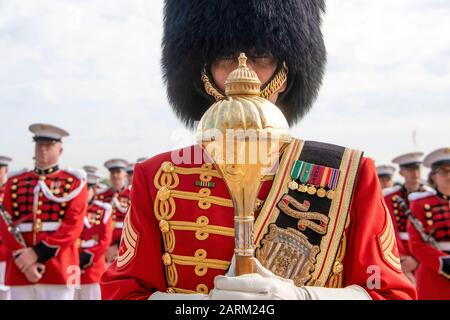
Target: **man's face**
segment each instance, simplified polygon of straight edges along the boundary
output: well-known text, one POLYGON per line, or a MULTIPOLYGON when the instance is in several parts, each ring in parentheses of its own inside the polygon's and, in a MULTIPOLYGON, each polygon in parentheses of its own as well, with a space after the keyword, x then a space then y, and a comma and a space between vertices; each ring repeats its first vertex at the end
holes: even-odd
POLYGON ((400 171, 400 175, 404 177, 405 181, 405 184, 416 184, 420 183, 421 173, 421 167, 419 166, 415 166, 413 167, 401 168, 400 171))
MULTIPOLYGON (((248 68, 256 72, 260 81, 264 85, 271 79, 277 68, 277 59, 270 53, 265 52, 263 53, 258 53, 248 54, 247 65, 248 68)), ((238 67, 238 56, 231 54, 230 55, 221 57, 215 60, 211 66, 211 72, 215 85, 223 92, 225 92, 225 82, 229 74, 238 67)), ((283 92, 286 88, 286 82, 280 90, 269 99, 272 103, 276 102, 279 93, 283 92)))
POLYGON ((127 177, 126 171, 122 169, 118 168, 115 168, 110 170, 110 181, 114 188, 119 188, 123 186, 127 177))
POLYGON ((127 174, 127 178, 129 182, 130 185, 132 185, 133 180, 134 172, 128 172, 127 174))
POLYGON ((95 193, 94 189, 95 185, 91 186, 89 186, 88 189, 88 193, 87 198, 88 196, 88 202, 89 202, 94 198, 95 194, 95 193))
POLYGON ((1 185, 6 181, 8 172, 8 166, 0 166, 0 185, 1 185))
POLYGON ((449 190, 450 188, 450 165, 446 165, 438 168, 432 177, 434 182, 436 185, 438 189, 445 190, 449 190))
POLYGON ((380 184, 382 189, 387 188, 391 188, 393 185, 393 181, 391 176, 386 176, 386 175, 384 176, 380 176, 379 179, 380 184))
POLYGON ((35 144, 35 155, 36 163, 37 167, 41 168, 45 168, 52 165, 57 164, 60 157, 63 151, 62 144, 61 142, 41 141, 37 141, 35 144))

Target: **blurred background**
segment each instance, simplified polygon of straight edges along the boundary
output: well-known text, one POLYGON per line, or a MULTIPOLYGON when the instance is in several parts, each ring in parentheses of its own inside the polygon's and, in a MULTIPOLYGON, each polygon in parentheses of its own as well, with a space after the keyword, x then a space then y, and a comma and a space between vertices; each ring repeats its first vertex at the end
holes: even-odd
MULTIPOLYGON (((160 68, 160 45, 162 33, 162 0, 132 0, 0 0, 0 154, 15 158, 10 169, 33 168, 33 143, 27 126, 37 121, 64 127, 72 135, 66 140, 62 166, 77 167, 89 164, 101 167, 107 158, 120 157, 134 163, 138 157, 147 157, 193 143, 194 137, 174 116, 167 101, 160 68)), ((449 145, 450 129, 450 40, 450 0, 329 0, 323 30, 328 51, 328 66, 320 96, 311 112, 293 129, 294 135, 302 139, 317 140, 361 149, 378 164, 387 163, 398 154, 418 150, 426 152, 449 145)))

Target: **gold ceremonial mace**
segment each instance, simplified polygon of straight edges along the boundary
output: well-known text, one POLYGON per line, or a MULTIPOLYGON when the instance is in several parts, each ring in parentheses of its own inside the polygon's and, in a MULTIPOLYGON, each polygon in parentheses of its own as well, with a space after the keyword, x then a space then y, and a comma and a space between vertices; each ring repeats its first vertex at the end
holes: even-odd
POLYGON ((240 53, 239 66, 228 77, 225 83, 225 99, 215 103, 206 111, 197 128, 197 142, 203 145, 206 152, 215 163, 227 186, 231 196, 235 212, 235 241, 236 275, 240 275, 255 272, 253 231, 254 219, 254 209, 262 177, 276 167, 282 146, 290 142, 291 138, 288 124, 281 111, 273 104, 260 96, 261 83, 256 73, 248 68, 246 64, 247 59, 244 53, 240 53))

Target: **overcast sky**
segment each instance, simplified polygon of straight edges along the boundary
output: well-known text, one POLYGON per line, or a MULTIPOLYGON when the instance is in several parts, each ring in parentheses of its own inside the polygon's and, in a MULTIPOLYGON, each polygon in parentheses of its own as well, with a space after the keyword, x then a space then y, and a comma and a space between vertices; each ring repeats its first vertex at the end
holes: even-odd
MULTIPOLYGON (((35 122, 51 123, 67 129, 72 135, 66 141, 62 164, 74 167, 90 164, 100 167, 107 158, 121 157, 131 161, 190 144, 193 139, 171 112, 161 80, 160 59, 160 44, 162 32, 162 1, 150 0, 0 0, 0 154, 14 157, 13 170, 32 166, 33 147, 28 125, 35 122)), ((450 0, 329 0, 323 27, 329 58, 324 84, 314 108, 293 130, 294 135, 303 139, 310 139, 338 144, 360 149, 379 163, 389 162, 396 155, 414 150, 413 132, 416 132, 417 149, 427 152, 443 146, 449 146, 450 128, 450 0)))

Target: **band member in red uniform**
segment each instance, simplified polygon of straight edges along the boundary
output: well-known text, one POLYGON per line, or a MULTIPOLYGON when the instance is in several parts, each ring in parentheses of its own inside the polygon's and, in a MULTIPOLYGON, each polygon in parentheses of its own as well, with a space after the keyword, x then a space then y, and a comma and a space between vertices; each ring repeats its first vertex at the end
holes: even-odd
POLYGON ((100 300, 101 296, 99 284, 100 279, 106 268, 105 254, 111 243, 113 230, 111 217, 112 211, 111 205, 100 201, 94 200, 95 193, 94 189, 100 177, 92 173, 87 173, 88 185, 88 198, 89 204, 86 217, 84 219, 84 228, 80 240, 80 257, 81 279, 81 287, 75 293, 75 300, 100 300))
POLYGON ((127 186, 127 175, 126 170, 130 164, 126 160, 118 159, 112 159, 105 162, 105 167, 109 170, 110 174, 111 187, 109 187, 102 191, 98 191, 96 198, 99 201, 111 204, 113 210, 112 215, 113 227, 114 229, 112 242, 106 254, 106 259, 108 264, 115 260, 117 258, 119 247, 125 216, 128 210, 130 194, 130 186, 127 186))
POLYGON ((11 286, 11 299, 55 299, 72 300, 74 296, 74 289, 69 285, 79 283, 79 274, 72 266, 79 266, 78 251, 76 241, 80 236, 87 207, 86 178, 84 172, 70 169, 59 169, 58 161, 62 153, 62 138, 68 136, 68 132, 54 126, 43 124, 34 124, 28 129, 34 134, 36 167, 33 171, 25 171, 9 178, 5 189, 4 207, 7 213, 0 221, 0 231, 7 249, 6 284, 11 286))
MULTIPOLYGON (((0 300, 8 300, 10 295, 8 287, 4 285, 5 274, 6 264, 6 254, 5 250, 7 249, 2 246, 1 232, 0 235, 0 300)), ((0 206, 3 203, 4 191, 7 179, 8 171, 9 169, 9 165, 12 160, 10 157, 0 156, 0 206)))
MULTIPOLYGON (((103 275, 101 285, 104 299, 322 299, 416 299, 415 289, 402 273, 391 219, 385 207, 373 160, 363 157, 360 151, 322 143, 293 139, 283 152, 276 174, 264 177, 255 207, 254 239, 256 250, 257 273, 236 277, 231 263, 234 252, 234 211, 230 195, 220 174, 205 156, 200 145, 195 145, 158 155, 136 165, 129 213, 126 218, 118 259, 103 275)), ((226 99, 224 89, 227 76, 238 67, 238 57, 242 51, 248 56, 246 74, 255 71, 262 85, 261 96, 277 104, 290 125, 294 124, 309 110, 319 90, 325 65, 326 54, 320 28, 325 2, 316 0, 264 1, 212 0, 203 2, 166 0, 164 13, 163 68, 169 99, 177 115, 191 127, 215 101, 226 99)))
POLYGON ((395 167, 394 167, 390 165, 381 165, 376 167, 377 173, 382 190, 383 189, 392 188, 393 186, 393 176, 395 172, 395 167))
POLYGON ((4 191, 8 173, 9 169, 9 165, 12 160, 11 158, 3 156, 0 156, 0 204, 2 204, 4 195, 4 191))
POLYGON ((418 265, 416 260, 411 253, 408 242, 409 236, 406 229, 408 218, 405 211, 409 206, 408 195, 414 192, 420 192, 432 190, 421 182, 421 169, 423 152, 414 152, 401 155, 392 160, 393 163, 398 164, 400 169, 399 173, 404 179, 403 185, 383 190, 385 201, 390 212, 396 229, 396 235, 401 258, 402 268, 405 274, 413 284, 415 281, 414 272, 418 265))
POLYGON ((134 173, 134 163, 130 163, 132 164, 129 164, 126 170, 127 174, 127 185, 132 186, 133 179, 134 173))
POLYGON ((408 232, 410 236, 410 248, 413 255, 419 262, 419 266, 416 272, 417 290, 419 299, 450 299, 450 148, 446 147, 434 151, 427 155, 424 160, 424 165, 431 169, 431 175, 437 190, 429 192, 414 193, 409 196, 411 210, 413 218, 408 221, 408 232))

